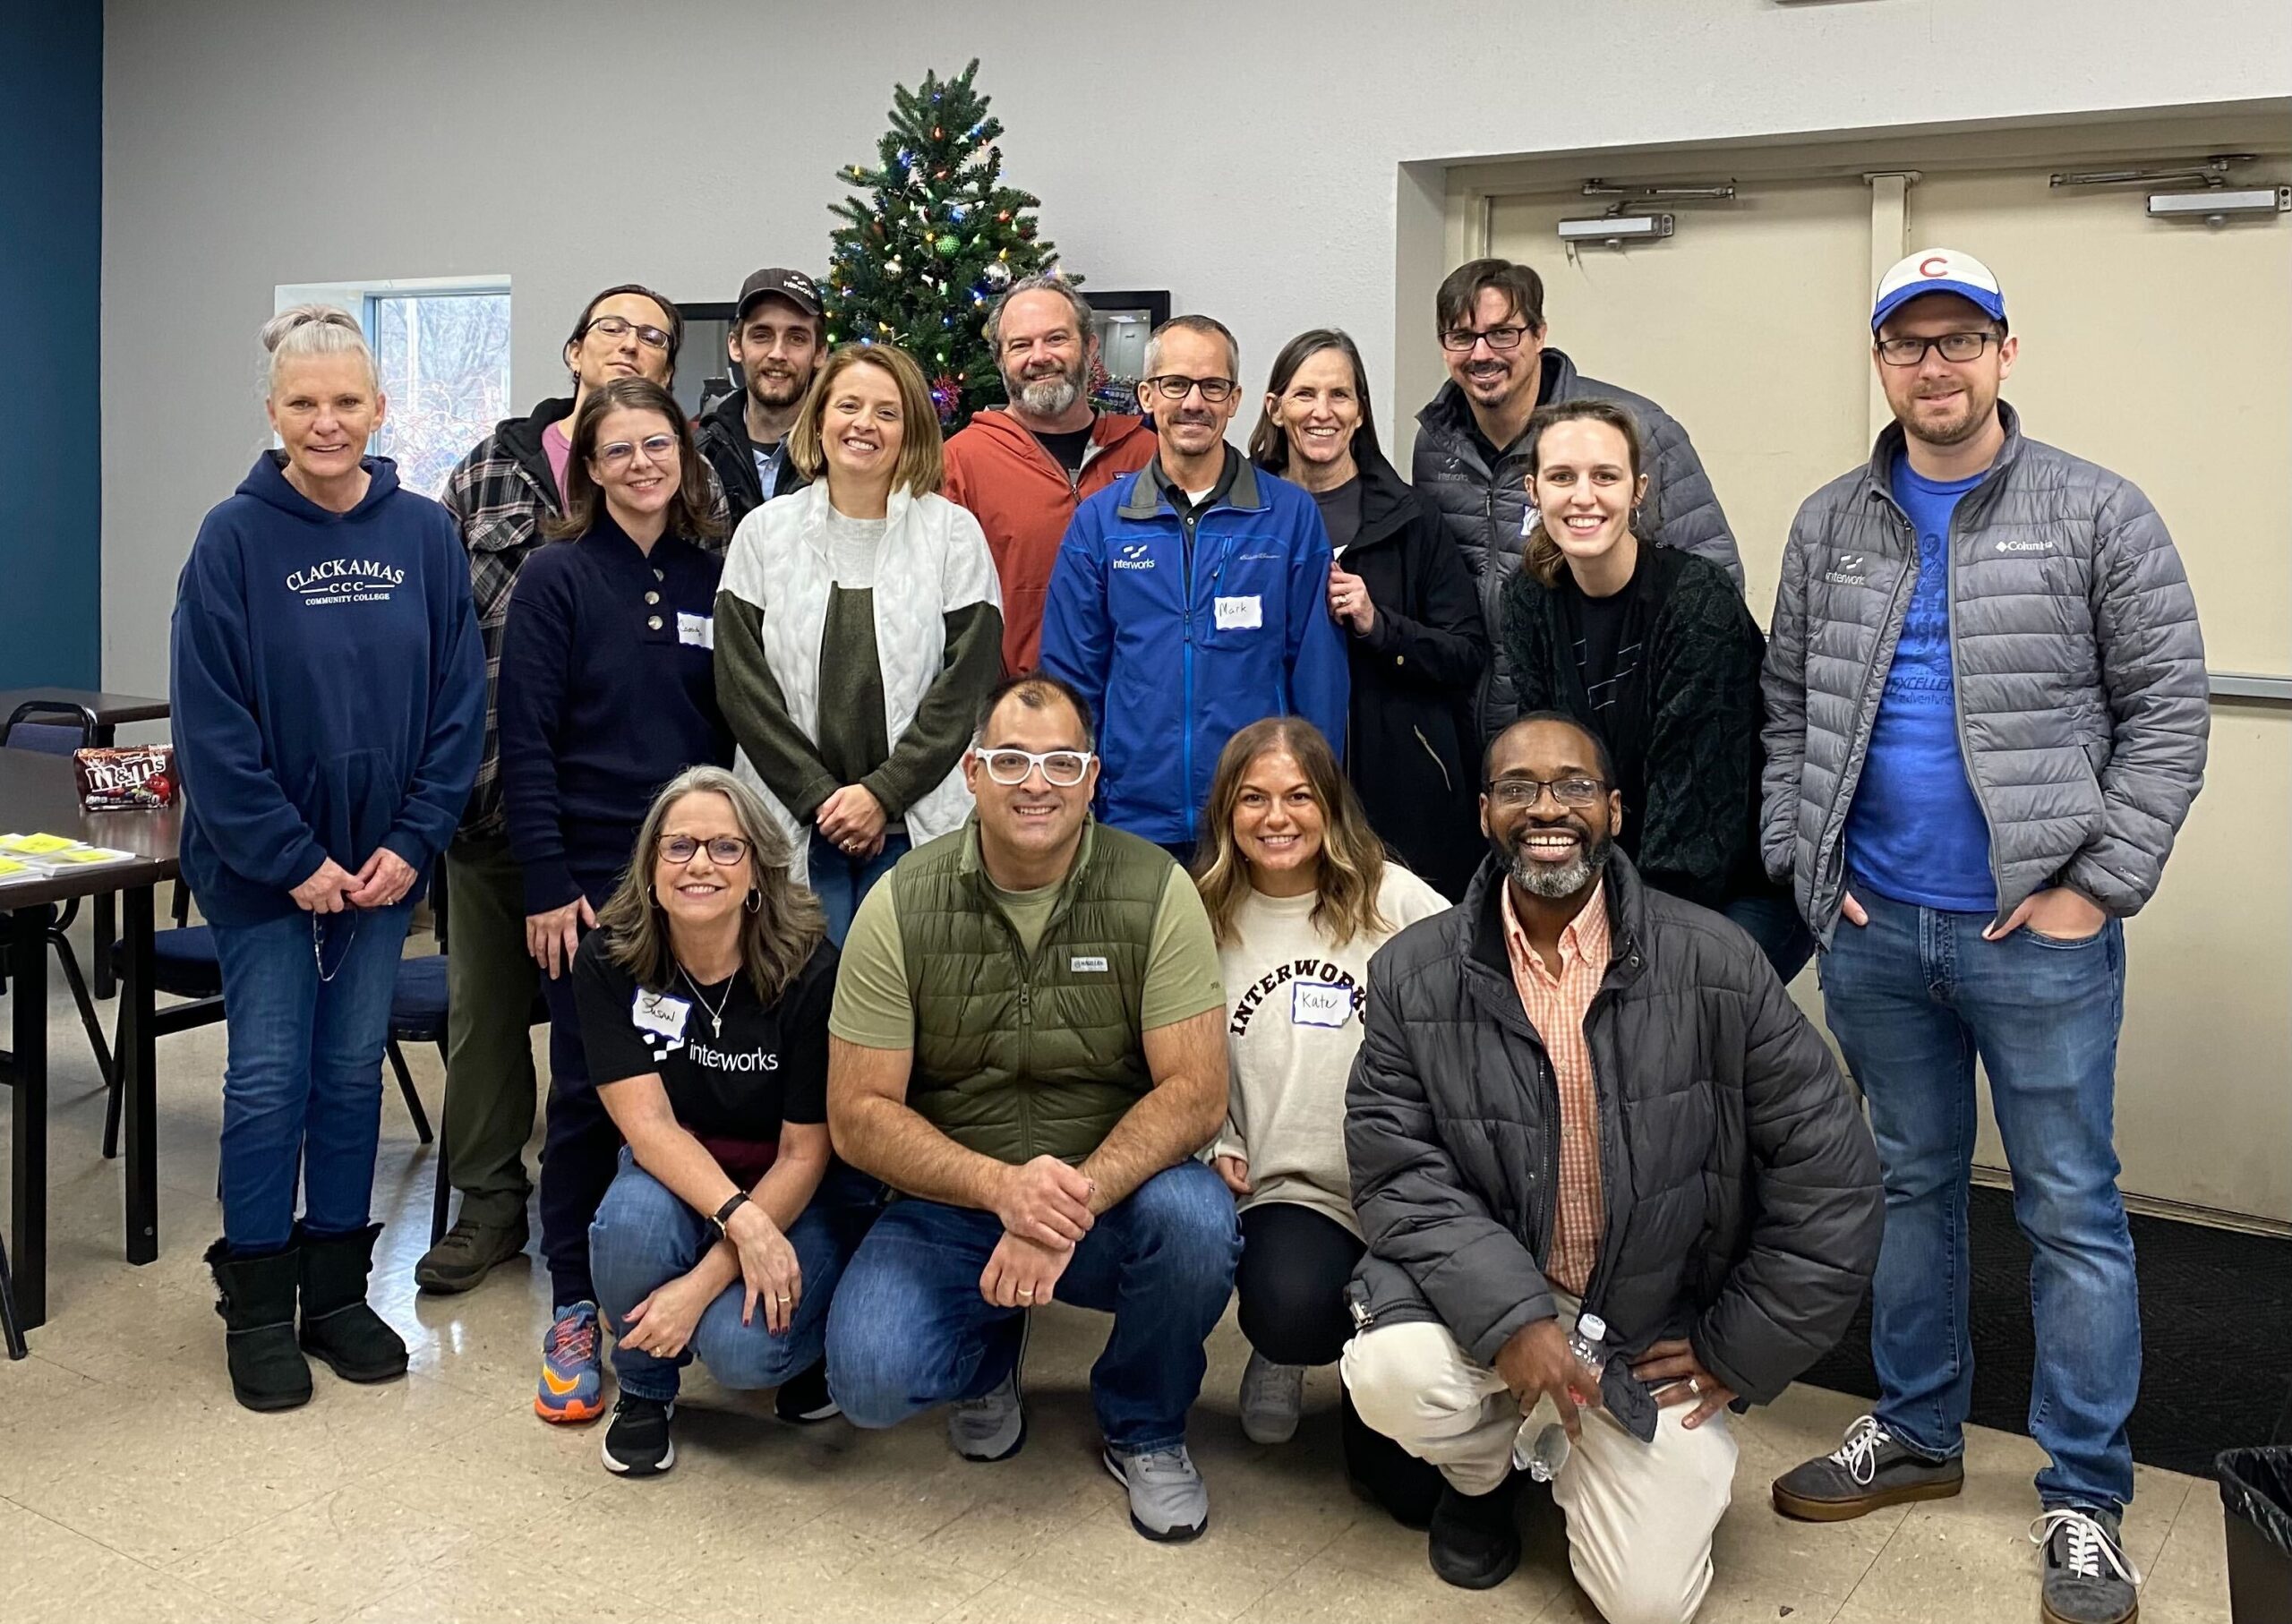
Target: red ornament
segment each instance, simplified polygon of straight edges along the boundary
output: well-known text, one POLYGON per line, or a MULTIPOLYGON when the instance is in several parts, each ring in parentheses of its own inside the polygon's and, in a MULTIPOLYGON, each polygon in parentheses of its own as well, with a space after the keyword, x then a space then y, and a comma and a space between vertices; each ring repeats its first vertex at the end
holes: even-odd
POLYGON ((943 373, 931 380, 930 394, 942 424, 952 423, 961 402, 961 389, 957 378, 943 373))

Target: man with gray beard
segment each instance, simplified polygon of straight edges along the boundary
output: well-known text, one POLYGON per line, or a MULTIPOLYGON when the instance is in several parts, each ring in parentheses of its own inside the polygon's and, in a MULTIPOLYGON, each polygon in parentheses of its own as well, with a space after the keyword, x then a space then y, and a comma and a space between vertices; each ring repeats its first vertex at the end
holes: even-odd
POLYGON ((975 515, 986 535, 1000 577, 1004 608, 1004 663, 1006 676, 1037 666, 1047 587, 1069 523, 1082 500, 1150 461, 1157 445, 1151 423, 1143 416, 1097 412, 1088 392, 1099 352, 1088 303, 1069 282, 1053 273, 1015 280, 992 306, 985 328, 1010 404, 981 412, 945 442, 944 494, 975 515))
POLYGON ((1485 756, 1480 816, 1492 850, 1458 907, 1407 927, 1371 960, 1363 1040, 1348 1086, 1346 1146, 1366 1252, 1347 1290, 1356 1327, 1340 1370, 1362 1421, 1441 1469, 1447 1484, 1431 1523, 1427 1557, 1442 1579, 1470 1589, 1501 1584, 1521 1558, 1509 1489, 1516 1447, 1532 1444, 1567 1522, 1570 1569, 1601 1616, 1615 1624, 1682 1624, 1698 1611, 1713 1577, 1713 1531, 1728 1505, 1737 1454, 1730 1406, 1770 1401, 1844 1332, 1877 1261, 1882 1209, 1875 1147, 1834 1062, 1749 936, 1719 915, 1646 887, 1614 842, 1624 808, 1601 741, 1569 716, 1539 712, 1501 732, 1485 756), (1571 1332, 1596 1348, 1596 1365, 1571 1347, 1571 1332))

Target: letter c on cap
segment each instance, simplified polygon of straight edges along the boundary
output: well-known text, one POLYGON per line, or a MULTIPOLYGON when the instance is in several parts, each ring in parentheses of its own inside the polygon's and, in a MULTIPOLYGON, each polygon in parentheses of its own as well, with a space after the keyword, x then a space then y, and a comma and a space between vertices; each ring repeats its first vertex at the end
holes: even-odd
POLYGON ((1935 254, 1920 261, 1917 269, 1920 275, 1926 278, 1936 278, 1946 275, 1950 268, 1947 257, 1935 254))

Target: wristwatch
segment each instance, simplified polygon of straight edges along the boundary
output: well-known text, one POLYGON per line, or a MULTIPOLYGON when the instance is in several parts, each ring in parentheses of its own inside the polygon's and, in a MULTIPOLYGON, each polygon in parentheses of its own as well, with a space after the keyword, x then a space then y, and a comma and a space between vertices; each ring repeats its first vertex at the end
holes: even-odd
POLYGON ((710 1221, 721 1237, 727 1235, 727 1221, 741 1207, 749 1201, 749 1196, 744 1192, 737 1192, 711 1216, 710 1221))

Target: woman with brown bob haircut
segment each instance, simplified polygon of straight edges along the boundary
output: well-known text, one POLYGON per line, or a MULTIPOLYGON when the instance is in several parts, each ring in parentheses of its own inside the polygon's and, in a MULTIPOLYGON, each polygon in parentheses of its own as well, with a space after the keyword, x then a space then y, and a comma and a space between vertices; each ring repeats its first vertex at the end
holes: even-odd
MULTIPOLYGON (((1286 1442, 1297 1426, 1306 1366, 1335 1363, 1353 1330, 1344 1290, 1363 1250, 1343 1141, 1347 1083, 1359 1040, 1370 955, 1404 927, 1447 910, 1446 899, 1387 855, 1325 738, 1303 719, 1278 716, 1243 728, 1224 747, 1209 792, 1196 879, 1218 942, 1228 1004, 1229 1116, 1211 1150, 1212 1165, 1236 1198, 1244 1244, 1236 1276, 1239 1323, 1253 1349, 1240 1388, 1243 1430, 1258 1443, 1286 1442)), ((1347 1469, 1364 1490, 1403 1520, 1420 1525, 1439 1496, 1439 1474, 1363 1424, 1347 1398, 1341 1414, 1347 1469)))
POLYGON ((882 1187, 832 1160, 825 1117, 828 1019, 838 962, 815 900, 789 877, 789 850, 757 795, 723 768, 701 766, 676 776, 656 798, 637 836, 633 858, 576 957, 573 979, 595 1091, 628 1144, 586 1235, 602 1311, 616 1338, 612 1359, 620 1396, 602 1448, 605 1467, 620 1475, 655 1475, 675 1465, 671 1427, 682 1368, 697 1355, 723 1388, 778 1390, 778 1413, 800 1423, 834 1415, 822 1365, 825 1322, 833 1288, 873 1219, 882 1187))
POLYGON ((503 632, 498 706, 500 774, 510 850, 524 874, 526 948, 541 968, 551 1019, 551 1087, 540 1192, 543 1255, 551 1267, 556 1312, 544 1360, 556 1378, 537 1392, 536 1412, 553 1422, 588 1421, 602 1412, 596 1315, 587 1260, 587 1227, 612 1176, 620 1140, 590 1082, 569 973, 580 939, 621 874, 657 787, 693 764, 729 765, 732 743, 715 701, 710 625, 723 561, 701 544, 716 533, 708 475, 674 397, 651 380, 625 376, 589 389, 573 420, 564 515, 519 573, 503 632))
POLYGON ((998 583, 982 530, 970 512, 937 494, 944 467, 940 423, 920 367, 895 345, 845 345, 831 354, 810 386, 789 439, 791 459, 816 483, 752 510, 735 533, 717 605, 719 699, 738 743, 737 772, 761 793, 779 831, 792 843, 792 871, 819 895, 831 939, 840 944, 861 898, 910 846, 961 826, 971 806, 960 768, 979 701, 1000 677, 1002 624, 998 583))

